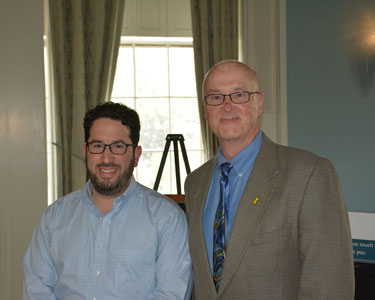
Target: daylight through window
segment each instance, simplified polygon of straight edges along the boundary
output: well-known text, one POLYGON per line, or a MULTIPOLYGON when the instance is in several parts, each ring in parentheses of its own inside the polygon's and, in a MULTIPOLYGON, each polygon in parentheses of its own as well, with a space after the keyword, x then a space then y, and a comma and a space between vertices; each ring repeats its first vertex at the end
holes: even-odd
MULTIPOLYGON (((139 164, 134 173, 137 180, 148 187, 153 188, 159 167, 166 140, 167 134, 183 134, 191 171, 198 167, 203 161, 203 148, 201 139, 195 80, 193 49, 191 45, 191 39, 158 39, 139 38, 135 40, 128 40, 122 43, 119 52, 112 96, 112 101, 124 103, 138 112, 141 122, 140 146, 144 149, 139 164)), ((158 191, 165 194, 177 194, 173 148, 171 144, 158 191)), ((179 151, 182 186, 186 177, 186 173, 181 151, 179 151)))

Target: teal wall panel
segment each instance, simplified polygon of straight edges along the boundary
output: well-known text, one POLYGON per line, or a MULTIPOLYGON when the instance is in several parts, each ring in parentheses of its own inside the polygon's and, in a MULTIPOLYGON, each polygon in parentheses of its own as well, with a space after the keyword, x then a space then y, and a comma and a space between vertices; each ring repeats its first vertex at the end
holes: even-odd
POLYGON ((287 0, 287 84, 288 126, 288 144, 309 150, 332 160, 338 172, 342 184, 344 195, 349 211, 375 212, 375 43, 375 1, 364 0, 350 1, 346 0, 314 1, 287 0), (370 38, 374 34, 374 48, 368 47, 366 54, 362 47, 364 37, 370 38))

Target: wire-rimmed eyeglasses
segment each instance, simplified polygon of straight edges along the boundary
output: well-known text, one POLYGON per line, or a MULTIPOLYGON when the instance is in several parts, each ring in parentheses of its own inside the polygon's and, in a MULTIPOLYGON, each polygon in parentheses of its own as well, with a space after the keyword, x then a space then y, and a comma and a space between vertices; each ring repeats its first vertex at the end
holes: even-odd
POLYGON ((224 103, 226 95, 227 97, 228 95, 230 99, 233 103, 237 104, 240 104, 245 103, 249 101, 252 94, 259 94, 262 92, 256 91, 252 92, 244 91, 240 91, 229 94, 210 94, 205 96, 204 98, 207 104, 207 105, 214 106, 220 105, 224 103))
POLYGON ((116 155, 122 155, 126 153, 129 146, 137 147, 136 146, 135 144, 127 144, 121 141, 117 142, 114 142, 110 144, 106 144, 101 142, 97 142, 93 141, 94 142, 90 142, 86 143, 87 150, 91 153, 94 154, 100 154, 104 152, 106 147, 108 146, 111 152, 112 153, 116 155))

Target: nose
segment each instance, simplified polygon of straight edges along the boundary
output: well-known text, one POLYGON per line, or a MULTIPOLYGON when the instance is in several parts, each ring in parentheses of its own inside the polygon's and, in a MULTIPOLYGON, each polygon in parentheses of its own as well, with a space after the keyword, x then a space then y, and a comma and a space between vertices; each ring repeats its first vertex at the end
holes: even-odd
POLYGON ((230 111, 232 108, 233 103, 232 102, 229 95, 225 95, 224 97, 224 101, 223 106, 225 111, 230 111))
POLYGON ((110 149, 108 145, 107 144, 102 154, 102 158, 104 163, 107 163, 112 162, 113 158, 113 154, 110 150, 110 149))

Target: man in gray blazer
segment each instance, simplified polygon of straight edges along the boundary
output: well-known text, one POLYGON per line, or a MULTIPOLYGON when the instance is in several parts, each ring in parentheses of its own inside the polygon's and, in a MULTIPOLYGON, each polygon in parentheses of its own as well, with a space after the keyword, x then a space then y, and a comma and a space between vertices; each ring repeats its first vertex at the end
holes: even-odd
POLYGON ((275 144, 260 130, 259 121, 263 105, 263 98, 255 72, 246 65, 237 61, 224 61, 215 65, 207 74, 203 84, 205 115, 211 129, 218 139, 220 145, 219 154, 189 175, 185 183, 185 203, 190 225, 190 248, 194 271, 194 287, 193 298, 205 300, 216 299, 291 300, 352 300, 354 296, 354 271, 350 227, 338 177, 331 162, 307 151, 275 144), (221 170, 223 163, 228 167, 221 170))

